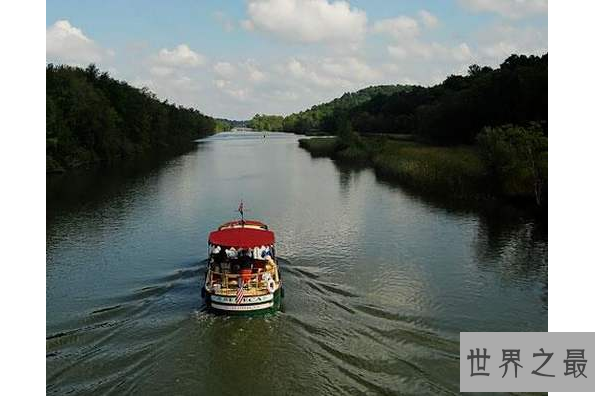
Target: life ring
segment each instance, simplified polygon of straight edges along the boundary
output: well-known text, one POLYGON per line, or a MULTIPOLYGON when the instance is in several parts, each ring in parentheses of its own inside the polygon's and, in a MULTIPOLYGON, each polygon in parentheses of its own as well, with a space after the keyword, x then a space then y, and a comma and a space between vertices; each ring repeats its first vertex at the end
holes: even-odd
POLYGON ((275 281, 271 278, 270 277, 267 281, 267 288, 269 292, 269 293, 273 293, 275 290, 276 284, 275 286, 275 281))

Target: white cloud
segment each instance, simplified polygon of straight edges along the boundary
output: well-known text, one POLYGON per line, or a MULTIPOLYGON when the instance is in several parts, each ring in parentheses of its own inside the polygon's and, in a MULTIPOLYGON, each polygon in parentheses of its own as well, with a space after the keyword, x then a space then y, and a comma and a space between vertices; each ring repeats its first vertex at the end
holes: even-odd
MULTIPOLYGON (((394 18, 378 20, 373 24, 373 32, 389 35, 393 40, 387 47, 388 52, 394 59, 398 60, 417 59, 431 61, 448 61, 465 62, 473 58, 473 54, 469 46, 465 42, 455 45, 444 45, 437 42, 426 42, 421 39, 421 25, 418 20, 404 15, 400 15, 394 18)), ((425 10, 420 10, 419 15, 421 22, 425 27, 432 28, 439 24, 437 17, 425 10)))
POLYGON ((539 55, 548 52, 548 38, 546 29, 535 29, 531 27, 516 27, 509 24, 497 24, 485 28, 485 29, 477 34, 479 47, 485 63, 490 63, 495 64, 499 63, 512 54, 535 54, 539 55))
POLYGON ((309 65, 297 59, 291 58, 285 65, 283 75, 288 76, 288 78, 292 78, 302 84, 308 84, 312 86, 325 87, 331 87, 341 83, 340 79, 320 73, 309 65))
POLYGON ((388 19, 383 19, 375 22, 373 28, 373 32, 387 34, 398 40, 399 40, 416 36, 420 33, 419 23, 414 19, 403 15, 397 17, 388 19))
MULTIPOLYGON (((533 20, 514 21, 498 17, 480 29, 475 24, 459 28, 456 34, 444 34, 456 31, 453 20, 444 20, 441 13, 435 15, 424 9, 405 15, 388 14, 384 19, 367 22, 365 13, 349 5, 348 1, 324 0, 246 0, 247 14, 242 21, 230 19, 223 13, 208 14, 226 30, 235 29, 235 36, 246 34, 242 29, 279 38, 290 43, 315 43, 332 44, 321 46, 297 45, 287 48, 279 43, 270 52, 259 51, 253 46, 237 50, 228 57, 209 59, 200 53, 202 49, 190 48, 190 41, 181 39, 178 46, 162 44, 160 51, 144 46, 119 53, 119 73, 131 81, 135 76, 135 85, 146 85, 161 98, 188 106, 193 106, 211 115, 245 119, 256 113, 285 114, 298 111, 370 85, 385 84, 436 84, 452 73, 465 73, 469 64, 496 66, 512 53, 539 53, 547 51, 547 31, 543 21, 533 20), (434 29, 441 25, 450 30, 434 29), (385 37, 375 37, 374 32, 385 37)), ((67 24, 60 32, 83 48, 70 53, 84 54, 91 48, 93 53, 84 60, 110 58, 109 52, 101 49, 80 30, 67 24)), ((56 52, 48 43, 48 53, 56 52)), ((259 39, 258 44, 269 45, 259 39)), ((472 18, 480 19, 485 16, 479 15, 472 18)))
POLYGON ((252 59, 248 59, 234 64, 224 61, 218 62, 212 66, 216 76, 213 80, 213 85, 219 91, 212 97, 221 98, 228 103, 233 98, 238 105, 250 106, 250 104, 255 102, 256 98, 257 92, 263 92, 264 87, 256 91, 255 86, 259 84, 264 84, 268 82, 267 75, 259 63, 252 59))
POLYGON ((155 59, 156 63, 164 66, 177 67, 195 67, 202 66, 205 62, 205 57, 202 55, 192 50, 185 44, 180 44, 172 50, 165 48, 161 49, 155 59))
POLYGON ((257 30, 276 35, 278 37, 289 41, 306 43, 323 42, 357 42, 361 41, 366 31, 367 17, 365 12, 351 7, 346 1, 310 0, 250 0, 247 5, 248 19, 241 22, 242 26, 248 30, 257 30))
POLYGON ((359 88, 366 85, 375 84, 382 81, 383 73, 377 68, 370 65, 362 59, 356 57, 346 56, 333 57, 306 59, 301 60, 296 58, 292 58, 282 65, 278 65, 278 71, 281 79, 287 80, 290 84, 305 88, 328 91, 333 88, 344 90, 359 88))
POLYGON ((465 42, 462 43, 455 47, 450 49, 451 53, 451 54, 456 60, 461 61, 467 61, 473 58, 474 56, 470 48, 465 42))
POLYGON ((223 92, 232 98, 239 101, 245 101, 249 98, 250 92, 248 89, 244 88, 227 88, 223 90, 223 92))
POLYGON ((216 86, 221 89, 226 87, 226 86, 230 85, 230 82, 226 80, 220 79, 218 79, 214 81, 215 86, 216 86))
POLYGON ((97 63, 113 55, 112 51, 103 49, 83 33, 81 29, 75 27, 67 20, 59 20, 46 29, 46 58, 48 62, 54 62, 75 65, 84 65, 90 63, 97 63))
POLYGON ((166 48, 161 49, 158 53, 145 58, 146 71, 150 75, 146 77, 137 77, 138 82, 142 82, 160 97, 164 97, 187 106, 194 103, 194 97, 199 91, 202 84, 197 68, 205 64, 205 60, 204 56, 192 50, 185 44, 180 44, 171 50, 166 48))
POLYGON ((232 63, 223 61, 217 62, 213 67, 216 77, 213 81, 214 86, 229 97, 239 100, 245 101, 249 98, 255 84, 264 83, 267 79, 266 73, 261 70, 259 64, 251 58, 233 65, 232 63))
POLYGON ((194 81, 189 77, 187 76, 182 76, 173 80, 174 84, 181 87, 182 88, 187 89, 192 88, 190 84, 191 83, 194 81))
POLYGON ((239 65, 244 69, 247 76, 250 82, 256 83, 263 82, 266 78, 266 74, 260 70, 258 64, 253 60, 248 60, 239 65))
POLYGON ((227 62, 217 62, 213 67, 213 69, 217 75, 222 76, 220 77, 230 78, 234 76, 236 72, 236 69, 231 63, 227 62))
POLYGON ((419 16, 423 24, 424 25, 428 28, 434 28, 438 26, 439 25, 439 21, 437 17, 431 13, 426 10, 422 10, 420 11, 419 12, 419 16))
POLYGON ((279 101, 295 101, 299 99, 299 96, 297 92, 284 90, 275 89, 272 93, 273 98, 277 99, 279 101))
POLYGON ((465 43, 461 43, 456 46, 445 46, 436 42, 432 43, 428 43, 419 41, 410 41, 405 43, 388 46, 388 51, 394 58, 403 60, 409 58, 420 58, 426 60, 446 60, 464 62, 471 60, 474 56, 469 46, 465 43))
POLYGON ((487 12, 496 13, 509 18, 519 18, 531 15, 540 14, 547 14, 548 10, 548 0, 460 0, 461 5, 470 10, 476 12, 487 12))
POLYGON ((341 58, 325 58, 321 65, 322 71, 332 76, 343 79, 350 82, 354 81, 359 82, 368 82, 376 80, 380 77, 380 73, 361 59, 354 57, 343 57, 341 58))
POLYGON ((171 68, 162 66, 151 66, 150 69, 150 73, 156 76, 164 77, 170 75, 175 71, 171 68))

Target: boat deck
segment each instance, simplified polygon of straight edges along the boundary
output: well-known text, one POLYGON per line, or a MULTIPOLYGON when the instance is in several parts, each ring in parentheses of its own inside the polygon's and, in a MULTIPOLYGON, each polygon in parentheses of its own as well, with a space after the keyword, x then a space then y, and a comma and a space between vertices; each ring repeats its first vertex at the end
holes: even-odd
MULTIPOLYGON (((270 293, 267 288, 258 288, 253 287, 249 288, 244 288, 244 296, 256 296, 265 295, 270 293)), ((218 293, 219 295, 236 296, 237 292, 237 288, 221 288, 218 293)), ((276 289, 279 288, 279 283, 276 283, 276 289)))
MULTIPOLYGON (((237 294, 238 284, 238 278, 247 279, 244 286, 244 296, 256 296, 269 294, 266 281, 262 279, 266 272, 270 274, 272 273, 261 271, 247 275, 231 273, 221 273, 209 270, 206 280, 206 286, 208 287, 218 283, 220 284, 219 295, 235 296, 237 294)), ((279 273, 277 270, 274 274, 273 280, 275 284, 275 290, 280 287, 279 273)))

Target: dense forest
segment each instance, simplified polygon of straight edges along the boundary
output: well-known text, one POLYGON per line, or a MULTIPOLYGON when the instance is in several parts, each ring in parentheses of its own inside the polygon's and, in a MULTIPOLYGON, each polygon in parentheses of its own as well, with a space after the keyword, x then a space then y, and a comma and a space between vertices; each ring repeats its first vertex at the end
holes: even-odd
POLYGON ((217 128, 217 122, 212 118, 201 113, 197 110, 176 105, 157 99, 156 95, 145 88, 140 89, 131 86, 125 82, 113 79, 105 72, 101 73, 93 63, 85 69, 74 67, 48 64, 46 68, 46 118, 47 172, 54 172, 97 163, 113 163, 124 159, 147 154, 179 153, 192 148, 194 140, 213 133, 217 128))
POLYGON ((284 117, 277 115, 267 115, 257 114, 247 123, 248 127, 261 131, 283 131, 283 121, 284 117))
MULTIPOLYGON (((371 86, 352 93, 346 93, 340 97, 326 103, 316 105, 307 110, 289 115, 285 117, 282 123, 283 130, 287 132, 305 133, 310 132, 321 132, 330 133, 334 132, 340 128, 340 124, 351 118, 362 106, 378 98, 387 98, 393 95, 401 95, 411 90, 411 86, 397 85, 383 85, 381 86, 371 86)), ((372 132, 365 129, 364 132, 372 132)))
POLYGON ((548 107, 548 55, 540 56, 511 56, 496 69, 472 65, 466 76, 449 76, 443 83, 429 88, 410 86, 391 94, 381 93, 355 106, 332 106, 337 100, 285 118, 282 122, 285 130, 286 120, 294 117, 311 126, 294 132, 309 132, 314 129, 336 134, 336 138, 303 139, 299 145, 316 156, 326 156, 341 160, 371 164, 378 174, 394 178, 407 186, 426 192, 465 199, 498 198, 534 205, 536 213, 547 217, 548 176, 547 169, 548 133, 547 127, 548 107), (365 136, 358 132, 380 133, 365 136), (406 140, 405 134, 410 135, 412 139, 406 140))
POLYGON ((230 131, 234 128, 241 128, 248 127, 249 121, 245 120, 233 120, 221 118, 215 118, 216 124, 216 132, 230 131))
POLYGON ((545 129, 548 112, 548 54, 541 56, 511 55, 497 69, 472 65, 465 76, 451 75, 440 84, 430 87, 394 85, 369 87, 354 93, 348 93, 330 102, 314 106, 307 110, 284 117, 257 115, 251 122, 261 129, 275 129, 289 132, 304 133, 316 132, 335 133, 349 121, 352 129, 359 132, 415 135, 419 140, 442 144, 475 144, 476 136, 485 126, 498 126, 506 124, 523 125, 536 121, 545 129))
POLYGON ((371 86, 352 93, 345 93, 344 95, 329 102, 312 106, 311 108, 302 112, 292 114, 285 117, 277 115, 264 115, 258 114, 253 117, 248 124, 252 128, 259 130, 294 132, 304 134, 311 132, 334 132, 338 127, 339 119, 350 114, 353 109, 377 96, 387 96, 392 94, 409 90, 410 86, 396 85, 384 85, 380 86, 371 86))

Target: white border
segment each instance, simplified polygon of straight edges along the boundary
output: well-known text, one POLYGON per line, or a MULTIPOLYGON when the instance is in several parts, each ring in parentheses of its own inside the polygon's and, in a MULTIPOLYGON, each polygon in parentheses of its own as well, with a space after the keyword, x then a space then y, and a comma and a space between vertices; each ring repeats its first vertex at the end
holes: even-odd
POLYGON ((0 305, 2 316, 2 339, 6 342, 2 353, 4 357, 2 395, 46 395, 45 362, 46 317, 45 292, 46 282, 45 185, 45 2, 33 2, 3 2, 0 6, 0 14, 4 16, 0 25, 0 44, 4 55, 0 83, 2 90, 0 97, 2 143, 0 147, 0 177, 2 181, 2 192, 0 199, 2 211, 0 224, 2 283, 0 305))
MULTIPOLYGON (((4 188, 2 196, 2 274, 4 282, 1 301, 4 324, 14 324, 3 328, 3 338, 8 341, 3 352, 10 365, 6 370, 2 388, 5 395, 45 395, 45 356, 42 352, 45 339, 45 161, 45 146, 43 136, 45 129, 45 77, 43 73, 45 45, 45 2, 3 2, 0 12, 7 17, 0 26, 0 36, 6 58, 0 75, 3 137, 0 170, 4 188)), ((598 120, 600 113, 598 96, 600 92, 597 40, 600 36, 599 3, 592 1, 562 1, 553 0, 549 7, 550 87, 549 126, 550 130, 549 289, 549 331, 596 331, 598 322, 596 310, 598 283, 598 240, 600 190, 598 186, 600 147, 598 120)))
MULTIPOLYGON (((594 332, 598 330, 597 297, 599 274, 598 231, 600 220, 598 204, 600 203, 599 172, 600 145, 598 119, 600 112, 598 96, 600 92, 600 59, 598 49, 600 3, 592 1, 555 1, 551 2, 549 9, 549 209, 548 331, 583 331, 594 332)), ((594 393, 577 393, 579 397, 594 393)), ((598 380, 598 364, 595 375, 598 380)), ((598 357, 597 347, 594 357, 598 357)))

